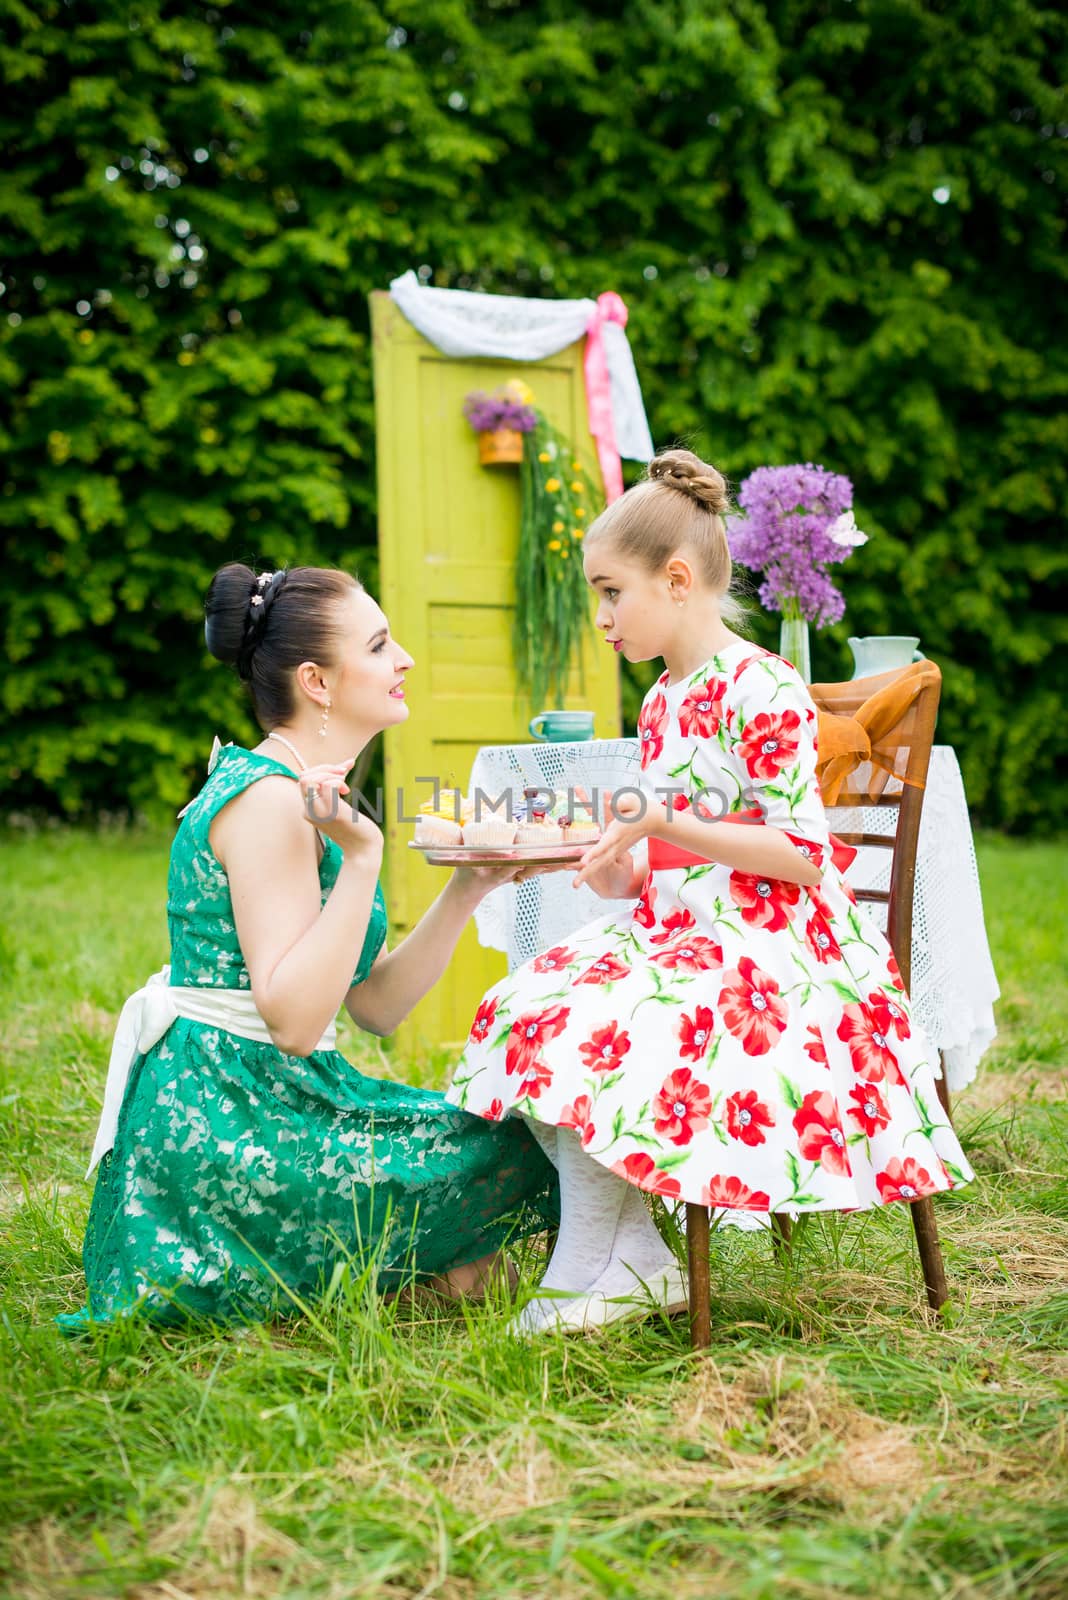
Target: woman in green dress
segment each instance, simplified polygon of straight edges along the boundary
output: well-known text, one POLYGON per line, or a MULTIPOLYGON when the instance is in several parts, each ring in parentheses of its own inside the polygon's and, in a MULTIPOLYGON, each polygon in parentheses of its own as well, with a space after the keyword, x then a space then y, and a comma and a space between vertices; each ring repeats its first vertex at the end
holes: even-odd
POLYGON ((361 1029, 388 1035, 442 975, 465 924, 482 897, 516 869, 458 869, 418 925, 395 950, 386 949, 386 908, 378 881, 383 842, 379 828, 342 799, 356 754, 377 732, 405 721, 404 678, 413 664, 370 595, 344 572, 309 567, 259 575, 233 563, 217 572, 206 600, 208 650, 247 682, 264 739, 253 750, 223 746, 201 791, 185 811, 172 848, 167 891, 172 963, 123 1008, 93 1162, 101 1158, 83 1250, 89 1303, 59 1322, 69 1332, 132 1314, 167 1323, 194 1314, 217 1320, 257 1320, 314 1300, 341 1262, 373 1263, 381 1289, 428 1277, 446 1292, 479 1292, 507 1238, 551 1223, 557 1205, 554 1173, 518 1118, 496 1126, 450 1106, 438 1093, 363 1076, 333 1048, 335 1017, 342 1004, 361 1029))

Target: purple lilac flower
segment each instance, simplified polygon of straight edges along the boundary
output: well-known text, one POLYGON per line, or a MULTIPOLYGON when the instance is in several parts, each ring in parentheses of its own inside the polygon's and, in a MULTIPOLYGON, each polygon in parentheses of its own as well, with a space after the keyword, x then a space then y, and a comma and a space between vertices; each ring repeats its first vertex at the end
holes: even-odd
POLYGON ((828 533, 838 517, 852 506, 853 491, 850 479, 811 464, 758 468, 741 483, 737 501, 747 516, 732 523, 728 536, 733 559, 765 575, 758 592, 761 602, 767 609, 783 611, 796 607, 801 616, 821 628, 840 619, 845 610, 844 597, 827 575, 826 566, 845 560, 853 547, 836 542, 828 533))
POLYGON ((500 392, 489 394, 483 391, 477 391, 467 395, 462 412, 476 433, 509 429, 525 433, 532 432, 536 424, 536 415, 533 407, 522 403, 500 392))

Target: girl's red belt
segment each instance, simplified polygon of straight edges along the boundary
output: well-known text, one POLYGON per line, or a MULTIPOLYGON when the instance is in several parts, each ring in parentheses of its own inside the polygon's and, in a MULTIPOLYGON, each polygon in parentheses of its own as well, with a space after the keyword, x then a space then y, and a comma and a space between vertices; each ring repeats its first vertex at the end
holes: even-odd
MULTIPOLYGON (((662 871, 707 864, 710 859, 680 847, 666 840, 650 836, 648 843, 648 866, 650 871, 662 871)), ((857 850, 847 845, 832 833, 829 837, 832 863, 843 874, 856 858, 857 850)), ((747 811, 729 814, 713 820, 730 823, 754 826, 765 826, 759 807, 747 811)))

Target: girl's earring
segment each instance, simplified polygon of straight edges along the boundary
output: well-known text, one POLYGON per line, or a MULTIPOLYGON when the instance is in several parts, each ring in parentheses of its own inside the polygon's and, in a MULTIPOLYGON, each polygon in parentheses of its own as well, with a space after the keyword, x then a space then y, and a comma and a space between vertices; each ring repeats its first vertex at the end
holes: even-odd
POLYGON ((322 710, 321 723, 318 732, 320 738, 325 738, 327 733, 327 726, 329 711, 332 705, 331 699, 327 699, 322 710))

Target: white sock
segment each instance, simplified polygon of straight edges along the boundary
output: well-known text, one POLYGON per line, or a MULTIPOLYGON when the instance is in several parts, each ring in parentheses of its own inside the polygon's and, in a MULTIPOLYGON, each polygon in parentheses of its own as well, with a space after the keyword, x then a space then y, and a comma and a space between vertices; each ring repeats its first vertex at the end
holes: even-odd
POLYGON ((559 1129, 555 1126, 542 1123, 533 1118, 524 1117, 522 1118, 532 1135, 539 1144, 546 1157, 555 1168, 559 1168, 557 1137, 559 1129))
MULTIPOLYGON (((539 1288, 570 1296, 581 1296, 593 1286, 610 1262, 619 1219, 630 1185, 583 1152, 578 1132, 557 1128, 556 1133, 556 1163, 560 1177, 561 1221, 556 1243, 539 1288)), ((514 1321, 516 1332, 533 1333, 553 1320, 557 1300, 540 1296, 529 1303, 514 1321)), ((546 1130, 539 1127, 537 1136, 546 1130)))
POLYGON ((674 1263, 674 1255, 657 1230, 641 1192, 632 1185, 628 1184, 612 1245, 611 1262, 624 1264, 642 1278, 674 1263))

